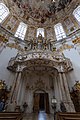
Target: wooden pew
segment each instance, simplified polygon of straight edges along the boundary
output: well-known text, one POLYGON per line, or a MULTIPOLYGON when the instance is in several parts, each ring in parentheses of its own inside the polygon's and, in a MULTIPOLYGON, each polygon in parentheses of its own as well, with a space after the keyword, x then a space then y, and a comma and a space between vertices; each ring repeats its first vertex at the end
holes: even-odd
POLYGON ((56 120, 80 120, 80 112, 72 113, 66 113, 60 112, 56 114, 56 120))
POLYGON ((0 112, 0 120, 22 120, 23 116, 23 114, 19 112, 0 112))

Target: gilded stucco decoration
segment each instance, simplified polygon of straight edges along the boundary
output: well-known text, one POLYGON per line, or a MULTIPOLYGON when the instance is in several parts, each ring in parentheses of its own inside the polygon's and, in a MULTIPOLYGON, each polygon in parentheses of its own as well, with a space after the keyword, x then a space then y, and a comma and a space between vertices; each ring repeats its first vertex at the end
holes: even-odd
POLYGON ((69 50, 75 47, 73 46, 75 45, 71 45, 64 43, 66 44, 62 44, 57 50, 59 52, 63 52, 65 50, 69 50))
POLYGON ((5 36, 1 34, 0 35, 0 43, 3 43, 1 42, 6 43, 8 42, 8 38, 5 36))
POLYGON ((74 84, 74 89, 75 89, 80 92, 80 82, 78 81, 77 80, 75 86, 74 84))
POLYGON ((76 44, 80 43, 80 38, 76 38, 76 39, 72 41, 75 45, 76 44))
POLYGON ((6 28, 7 29, 12 31, 15 27, 17 23, 18 19, 16 16, 12 16, 5 26, 6 28))
POLYGON ((64 19, 64 23, 68 30, 72 28, 73 27, 74 29, 74 24, 71 18, 69 17, 68 17, 64 19))
POLYGON ((23 52, 24 50, 24 48, 22 48, 21 44, 20 44, 17 42, 12 43, 11 41, 11 43, 9 42, 5 45, 8 47, 17 49, 19 51, 23 52))

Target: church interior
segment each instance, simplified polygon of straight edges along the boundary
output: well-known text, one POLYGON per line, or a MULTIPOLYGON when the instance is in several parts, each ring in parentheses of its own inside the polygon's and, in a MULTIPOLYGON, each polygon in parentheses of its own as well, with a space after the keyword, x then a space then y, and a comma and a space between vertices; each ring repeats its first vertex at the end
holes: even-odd
POLYGON ((80 108, 80 75, 79 77, 80 71, 80 0, 0 0, 0 120, 14 120, 64 120, 62 119, 69 120, 80 120, 80 114, 79 116, 80 108))

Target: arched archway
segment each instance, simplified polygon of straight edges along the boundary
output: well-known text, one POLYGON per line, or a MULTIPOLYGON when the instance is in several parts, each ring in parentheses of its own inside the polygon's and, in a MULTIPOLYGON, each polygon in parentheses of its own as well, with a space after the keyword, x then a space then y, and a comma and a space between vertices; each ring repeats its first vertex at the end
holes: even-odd
POLYGON ((46 111, 44 112, 49 113, 49 98, 48 94, 45 90, 41 89, 36 89, 33 94, 34 99, 33 108, 33 112, 46 111))

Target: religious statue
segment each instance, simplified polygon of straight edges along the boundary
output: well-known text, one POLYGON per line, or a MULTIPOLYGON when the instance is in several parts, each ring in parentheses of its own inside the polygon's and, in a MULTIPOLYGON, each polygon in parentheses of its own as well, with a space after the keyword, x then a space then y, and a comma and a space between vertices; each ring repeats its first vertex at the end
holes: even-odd
POLYGON ((2 80, 0 80, 0 89, 1 91, 4 87, 4 84, 2 80))
POLYGON ((37 42, 38 46, 37 44, 38 49, 42 49, 43 38, 41 33, 39 33, 37 42))
POLYGON ((72 88, 72 90, 70 94, 71 94, 71 98, 74 104, 76 112, 79 112, 80 110, 80 82, 78 81, 77 80, 75 84, 72 88))
POLYGON ((38 38, 38 39, 42 40, 43 38, 41 33, 39 33, 38 38))
POLYGON ((77 80, 75 85, 74 85, 76 89, 76 90, 80 91, 80 82, 78 81, 77 80))

